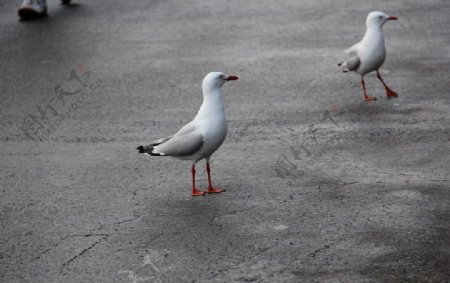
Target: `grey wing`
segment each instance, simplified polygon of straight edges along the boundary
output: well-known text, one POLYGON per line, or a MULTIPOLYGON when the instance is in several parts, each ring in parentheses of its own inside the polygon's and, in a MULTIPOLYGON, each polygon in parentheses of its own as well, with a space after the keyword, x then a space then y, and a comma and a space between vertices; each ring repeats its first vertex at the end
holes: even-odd
POLYGON ((346 68, 350 71, 352 71, 357 70, 360 65, 360 58, 357 56, 353 56, 349 58, 348 58, 345 63, 346 68))
POLYGON ((154 141, 150 144, 145 146, 140 146, 136 148, 140 153, 144 153, 152 155, 162 155, 181 156, 185 156, 190 155, 199 149, 203 144, 203 137, 201 137, 201 143, 197 141, 200 140, 194 132, 196 128, 194 124, 191 122, 184 126, 174 135, 159 139, 154 141), (185 142, 183 143, 183 139, 185 142))
POLYGON ((154 141, 148 146, 156 146, 164 143, 171 139, 175 136, 181 134, 186 134, 191 132, 195 130, 195 127, 192 122, 191 122, 183 126, 180 130, 179 129, 175 135, 173 135, 163 138, 154 141))
POLYGON ((191 155, 198 151, 204 143, 203 137, 200 133, 189 132, 185 134, 180 134, 178 133, 171 138, 167 141, 153 148, 153 152, 158 153, 162 155, 178 157, 191 155))
POLYGON ((345 53, 349 56, 357 56, 358 54, 358 48, 359 50, 360 43, 356 43, 358 44, 355 44, 351 47, 346 50, 345 49, 345 53))
POLYGON ((172 138, 174 136, 167 136, 169 137, 162 138, 154 141, 148 146, 156 146, 160 144, 164 143, 172 138))
POLYGON ((177 132, 174 136, 182 134, 186 134, 191 132, 195 130, 196 128, 193 122, 192 121, 182 127, 181 129, 177 131, 177 132))

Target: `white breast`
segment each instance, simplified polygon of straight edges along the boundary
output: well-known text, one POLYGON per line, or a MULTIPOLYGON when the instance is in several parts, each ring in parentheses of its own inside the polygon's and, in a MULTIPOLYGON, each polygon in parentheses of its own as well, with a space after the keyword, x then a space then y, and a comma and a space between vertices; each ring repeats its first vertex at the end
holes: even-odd
POLYGON ((360 75, 364 75, 368 73, 376 70, 380 68, 384 62, 386 56, 386 52, 383 33, 381 29, 369 29, 361 42, 358 52, 360 59, 361 64, 357 71, 360 75))

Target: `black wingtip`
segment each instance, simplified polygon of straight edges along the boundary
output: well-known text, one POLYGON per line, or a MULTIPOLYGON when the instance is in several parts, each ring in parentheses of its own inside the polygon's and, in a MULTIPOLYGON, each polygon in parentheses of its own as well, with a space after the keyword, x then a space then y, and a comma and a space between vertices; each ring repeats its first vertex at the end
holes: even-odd
POLYGON ((148 153, 152 156, 163 156, 161 154, 157 153, 150 152, 152 153, 148 153))
POLYGON ((161 156, 161 154, 159 153, 154 153, 153 150, 153 146, 139 146, 136 148, 139 152, 140 153, 148 154, 154 156, 161 156))

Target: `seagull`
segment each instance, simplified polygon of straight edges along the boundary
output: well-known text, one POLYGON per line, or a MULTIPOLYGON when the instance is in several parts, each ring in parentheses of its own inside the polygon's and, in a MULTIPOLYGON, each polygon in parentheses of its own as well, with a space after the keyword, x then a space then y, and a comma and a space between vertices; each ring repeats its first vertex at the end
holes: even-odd
POLYGON ((345 51, 348 57, 344 62, 337 64, 342 67, 344 72, 354 71, 361 75, 361 84, 363 89, 365 101, 376 101, 376 97, 370 96, 367 95, 365 87, 364 76, 372 71, 376 71, 378 79, 381 81, 385 88, 387 97, 389 98, 398 96, 397 93, 389 88, 380 76, 379 69, 383 64, 386 57, 386 53, 383 30, 382 29, 383 25, 388 21, 399 19, 395 16, 391 16, 379 11, 375 11, 368 14, 366 22, 366 31, 362 40, 345 51))
POLYGON ((205 192, 198 190, 195 184, 195 164, 202 159, 206 159, 206 169, 208 177, 208 188, 206 193, 222 193, 224 190, 212 187, 209 161, 211 156, 221 145, 225 139, 227 131, 227 124, 224 110, 223 95, 221 87, 228 81, 238 80, 237 76, 225 74, 221 72, 211 72, 205 76, 202 84, 203 96, 203 102, 197 114, 193 120, 184 126, 177 132, 174 135, 157 140, 148 145, 137 147, 138 152, 155 156, 169 156, 183 160, 192 160, 192 166, 191 170, 192 176, 192 196, 204 196, 205 192))

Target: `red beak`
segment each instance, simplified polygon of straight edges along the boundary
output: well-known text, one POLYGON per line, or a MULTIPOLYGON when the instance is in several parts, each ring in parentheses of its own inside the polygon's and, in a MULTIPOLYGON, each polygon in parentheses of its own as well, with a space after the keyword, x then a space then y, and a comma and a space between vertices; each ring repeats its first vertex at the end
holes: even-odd
POLYGON ((398 20, 398 17, 394 16, 391 16, 386 19, 388 20, 398 20))
POLYGON ((227 79, 226 78, 227 81, 234 80, 238 80, 239 78, 238 77, 233 75, 229 75, 227 79))

